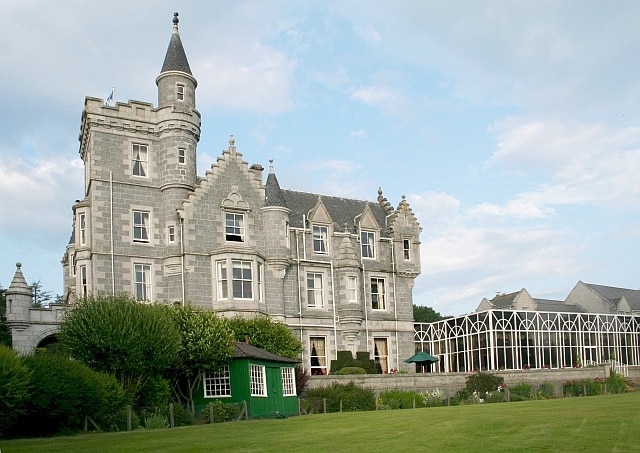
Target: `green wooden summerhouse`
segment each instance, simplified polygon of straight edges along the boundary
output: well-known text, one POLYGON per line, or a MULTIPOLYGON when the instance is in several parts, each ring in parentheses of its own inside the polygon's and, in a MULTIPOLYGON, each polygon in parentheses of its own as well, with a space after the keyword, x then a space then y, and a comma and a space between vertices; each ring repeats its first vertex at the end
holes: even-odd
POLYGON ((295 366, 299 361, 277 355, 243 342, 236 342, 234 353, 228 365, 223 366, 217 373, 208 372, 204 374, 201 387, 194 396, 196 407, 205 407, 211 401, 220 400, 224 403, 246 404, 248 416, 254 418, 285 416, 298 414, 298 404, 295 374, 295 366))

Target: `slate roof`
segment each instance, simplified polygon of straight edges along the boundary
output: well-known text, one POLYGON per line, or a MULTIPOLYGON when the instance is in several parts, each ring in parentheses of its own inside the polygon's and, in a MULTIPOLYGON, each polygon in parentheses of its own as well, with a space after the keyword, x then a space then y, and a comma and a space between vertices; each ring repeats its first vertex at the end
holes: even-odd
POLYGON ((244 342, 235 342, 235 350, 232 358, 252 358, 269 361, 293 363, 298 363, 301 361, 277 355, 244 342))
POLYGON ((585 283, 585 285, 616 307, 618 306, 618 302, 624 297, 627 302, 633 311, 640 311, 640 290, 627 289, 608 286, 598 285, 585 283))
POLYGON ((489 301, 492 304, 493 308, 497 309, 512 308, 515 298, 519 295, 521 291, 511 293, 507 294, 499 294, 489 301))
POLYGON ((382 230, 381 236, 388 236, 386 229, 386 213, 379 203, 331 196, 322 195, 283 189, 282 192, 287 207, 291 210, 290 219, 290 223, 292 227, 303 228, 303 216, 308 216, 309 213, 315 206, 320 196, 323 203, 334 223, 334 230, 339 231, 343 231, 343 225, 347 225, 348 231, 355 232, 354 219, 363 213, 367 204, 368 204, 374 217, 382 230))
POLYGON ((274 206, 287 207, 286 201, 283 195, 275 174, 271 170, 268 175, 267 180, 265 186, 266 198, 265 202, 265 206, 274 206))
POLYGON ((173 31, 162 68, 161 73, 172 71, 177 71, 186 73, 192 75, 188 61, 181 40, 178 30, 178 13, 175 12, 173 22, 174 24, 173 31))
POLYGON ((565 301, 558 300, 544 299, 537 299, 536 297, 535 301, 537 305, 537 311, 555 312, 572 313, 585 313, 586 311, 581 307, 577 305, 573 304, 566 304, 565 301))

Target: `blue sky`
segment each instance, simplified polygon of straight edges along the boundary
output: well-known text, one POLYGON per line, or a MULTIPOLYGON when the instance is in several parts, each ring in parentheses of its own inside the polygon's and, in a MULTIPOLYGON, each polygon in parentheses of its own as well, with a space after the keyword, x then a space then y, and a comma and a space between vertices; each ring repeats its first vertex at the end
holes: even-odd
POLYGON ((203 117, 202 137, 198 149, 198 172, 203 175, 233 135, 246 161, 267 166, 271 157, 282 188, 374 200, 379 186, 394 207, 405 194, 422 226, 422 272, 414 289, 414 302, 453 315, 472 312, 484 297, 526 288, 534 297, 564 299, 577 281, 638 289, 640 241, 640 3, 580 1, 346 1, 342 2, 286 1, 183 2, 171 1, 51 2, 12 0, 0 2, 0 56, 0 116, 0 285, 8 287, 18 260, 29 283, 40 279, 44 289, 62 292, 61 259, 70 235, 73 200, 83 198, 83 169, 77 140, 85 95, 104 99, 114 86, 116 101, 138 100, 157 103, 156 81, 171 34, 173 11, 180 11, 180 32, 193 73, 198 81, 197 106, 203 117))

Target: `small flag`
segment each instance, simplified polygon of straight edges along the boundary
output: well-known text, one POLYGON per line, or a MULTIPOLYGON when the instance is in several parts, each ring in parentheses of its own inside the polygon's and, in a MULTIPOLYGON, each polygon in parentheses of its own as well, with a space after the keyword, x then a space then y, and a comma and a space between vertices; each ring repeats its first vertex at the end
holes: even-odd
POLYGON ((110 106, 113 101, 115 88, 113 87, 111 91, 111 92, 107 98, 105 102, 105 105, 110 106))

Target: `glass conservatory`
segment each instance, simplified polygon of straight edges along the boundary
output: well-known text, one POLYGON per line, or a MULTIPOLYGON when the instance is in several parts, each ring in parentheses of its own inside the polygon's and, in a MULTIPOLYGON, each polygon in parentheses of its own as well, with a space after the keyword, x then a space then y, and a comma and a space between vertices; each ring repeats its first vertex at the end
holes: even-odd
POLYGON ((612 361, 628 365, 640 365, 640 315, 629 315, 501 310, 487 310, 427 324, 415 323, 415 339, 416 351, 426 351, 440 359, 430 367, 432 372, 458 372, 500 370, 510 370, 578 367, 612 361))

